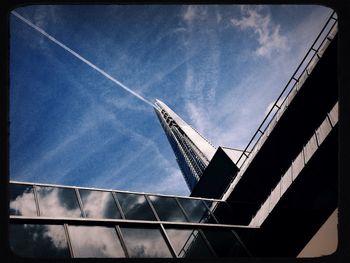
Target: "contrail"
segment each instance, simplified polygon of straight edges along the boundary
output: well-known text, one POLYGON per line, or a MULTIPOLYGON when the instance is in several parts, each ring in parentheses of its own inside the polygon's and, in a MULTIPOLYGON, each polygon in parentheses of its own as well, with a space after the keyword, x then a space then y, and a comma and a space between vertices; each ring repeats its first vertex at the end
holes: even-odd
POLYGON ((125 90, 135 96, 139 99, 153 107, 155 106, 151 103, 151 102, 144 98, 142 96, 130 89, 122 83, 111 76, 103 70, 99 68, 95 65, 65 45, 49 34, 42 29, 32 23, 28 20, 23 17, 13 10, 11 13, 31 27, 39 32, 58 45, 79 59, 106 77, 125 90))

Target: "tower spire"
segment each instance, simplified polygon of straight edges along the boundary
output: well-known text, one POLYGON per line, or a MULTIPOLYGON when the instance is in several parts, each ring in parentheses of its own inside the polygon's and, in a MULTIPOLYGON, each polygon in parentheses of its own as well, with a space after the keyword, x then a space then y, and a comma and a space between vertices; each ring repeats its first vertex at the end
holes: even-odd
POLYGON ((212 144, 188 124, 182 119, 163 102, 157 99, 154 108, 170 144, 175 154, 179 166, 190 190, 192 191, 194 187, 199 180, 210 161, 215 153, 216 149, 212 144))

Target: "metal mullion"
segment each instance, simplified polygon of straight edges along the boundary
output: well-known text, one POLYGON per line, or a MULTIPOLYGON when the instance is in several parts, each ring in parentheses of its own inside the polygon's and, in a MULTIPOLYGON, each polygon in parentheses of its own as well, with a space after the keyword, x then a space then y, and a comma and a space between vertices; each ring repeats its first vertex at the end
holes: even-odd
POLYGON ((332 122, 330 116, 329 112, 327 112, 326 117, 327 118, 329 123, 331 124, 329 125, 333 128, 332 129, 335 127, 332 122))
POLYGON ((31 185, 33 186, 33 190, 35 202, 37 210, 37 216, 40 216, 41 214, 39 204, 37 192, 36 185, 31 185))
POLYGON ((163 225, 164 224, 160 224, 161 232, 167 244, 170 249, 170 251, 173 257, 178 258, 178 256, 173 246, 172 245, 170 240, 163 225))
MULTIPOLYGON (((206 203, 206 201, 205 203, 202 199, 202 203, 204 203, 204 205, 207 209, 209 213, 209 215, 213 217, 215 221, 215 222, 219 224, 219 222, 215 216, 211 211, 209 207, 206 203)), ((217 202, 216 206, 218 206, 219 202, 217 202)))
POLYGON ((45 187, 55 187, 69 189, 88 190, 108 192, 126 193, 135 194, 142 194, 158 196, 163 197, 161 196, 168 197, 175 197, 191 199, 200 200, 216 200, 220 201, 220 199, 216 199, 210 198, 211 199, 199 197, 190 197, 174 195, 167 195, 154 193, 140 192, 127 191, 108 189, 81 187, 69 186, 65 185, 53 184, 33 183, 27 182, 23 182, 12 180, 10 180, 9 184, 13 184, 28 185, 33 186, 33 185, 45 187))
POLYGON ((256 228, 254 227, 240 225, 218 224, 197 223, 189 222, 181 222, 159 221, 133 220, 113 219, 102 219, 80 218, 68 218, 46 217, 38 217, 10 216, 10 222, 17 223, 23 221, 28 222, 32 222, 35 224, 41 223, 54 224, 65 224, 63 223, 71 224, 94 225, 109 226, 118 224, 121 225, 133 225, 152 226, 161 224, 169 226, 176 228, 185 228, 187 229, 195 227, 208 228, 226 229, 239 228, 256 228))
POLYGON ((252 255, 246 246, 240 238, 236 232, 237 231, 235 231, 231 229, 230 231, 232 232, 240 244, 248 254, 248 255, 252 257, 252 255))
POLYGON ((177 197, 175 197, 175 199, 178 205, 182 211, 185 217, 188 222, 191 222, 190 219, 185 210, 182 206, 177 197))
POLYGON ((215 251, 206 237, 202 230, 203 229, 198 229, 199 234, 200 234, 204 241, 207 245, 209 249, 215 257, 218 257, 215 251))
POLYGON ((87 217, 84 209, 83 203, 81 199, 80 194, 77 188, 74 188, 77 200, 78 200, 79 206, 81 210, 81 213, 85 219, 87 217))
POLYGON ((72 258, 74 258, 75 257, 74 252, 72 245, 72 244, 69 231, 68 226, 68 224, 63 224, 64 229, 68 245, 71 257, 72 258))
POLYGON ((313 135, 315 135, 317 146, 318 147, 320 147, 321 142, 320 144, 317 134, 317 130, 316 129, 313 135))
POLYGON ((130 256, 124 241, 124 238, 119 226, 120 225, 115 225, 115 229, 117 233, 118 239, 119 237, 120 242, 125 254, 126 258, 130 258, 130 256))
POLYGON ((117 206, 117 208, 118 208, 121 215, 122 219, 126 219, 124 213, 117 197, 115 192, 111 192, 114 200, 117 206))
POLYGON ((150 206, 153 213, 157 221, 161 221, 151 201, 148 197, 148 195, 144 195, 149 205, 150 206))
POLYGON ((195 231, 197 231, 197 234, 199 230, 197 229, 191 229, 192 232, 191 233, 188 237, 187 239, 180 250, 179 254, 181 254, 182 251, 183 255, 185 255, 180 257, 184 257, 187 253, 188 249, 191 247, 192 243, 192 242, 196 240, 198 235, 194 234, 195 231), (192 241, 191 239, 192 237, 193 237, 192 241), (191 242, 189 241, 191 240, 191 242))

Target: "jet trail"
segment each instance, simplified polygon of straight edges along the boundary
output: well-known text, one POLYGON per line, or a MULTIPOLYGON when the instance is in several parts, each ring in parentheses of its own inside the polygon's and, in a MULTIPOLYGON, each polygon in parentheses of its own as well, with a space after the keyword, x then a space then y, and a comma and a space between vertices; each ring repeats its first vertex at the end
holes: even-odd
POLYGON ((135 96, 139 99, 153 107, 155 106, 151 103, 151 102, 144 98, 140 95, 129 88, 122 83, 111 76, 103 70, 99 68, 95 65, 74 51, 62 43, 39 27, 32 23, 28 20, 17 13, 17 12, 13 11, 11 13, 31 27, 39 32, 58 45, 79 59, 100 73, 131 94, 135 96))

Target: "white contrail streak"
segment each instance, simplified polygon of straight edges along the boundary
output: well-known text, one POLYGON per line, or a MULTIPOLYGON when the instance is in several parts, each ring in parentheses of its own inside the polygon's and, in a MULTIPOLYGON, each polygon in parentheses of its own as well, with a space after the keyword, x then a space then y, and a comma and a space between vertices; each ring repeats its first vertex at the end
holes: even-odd
POLYGON ((151 103, 151 102, 144 98, 142 96, 130 89, 122 83, 114 78, 104 71, 86 59, 81 56, 77 53, 65 45, 49 34, 42 29, 32 23, 28 20, 23 17, 13 10, 11 13, 31 27, 39 32, 58 45, 79 59, 109 79, 122 88, 138 98, 139 99, 153 107, 155 106, 151 103))

